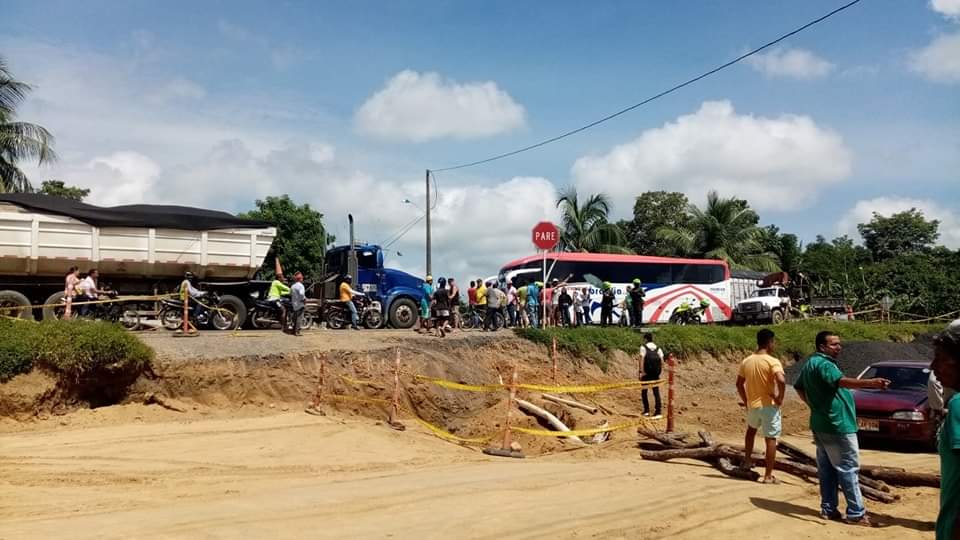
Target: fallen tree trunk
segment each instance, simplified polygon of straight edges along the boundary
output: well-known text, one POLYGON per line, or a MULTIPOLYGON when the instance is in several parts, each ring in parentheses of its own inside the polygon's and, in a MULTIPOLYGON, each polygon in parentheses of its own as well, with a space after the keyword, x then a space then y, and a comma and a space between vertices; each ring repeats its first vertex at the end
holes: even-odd
POLYGON ((785 441, 781 440, 777 442, 777 450, 788 456, 798 462, 810 465, 816 465, 816 460, 815 456, 809 454, 802 449, 785 441))
POLYGON ((928 487, 941 488, 941 478, 939 474, 925 473, 913 473, 905 471, 900 471, 878 467, 873 467, 869 471, 863 470, 860 477, 866 476, 874 480, 883 482, 897 486, 906 487, 928 487))
POLYGON ((548 394, 542 394, 543 399, 552 402, 584 410, 592 414, 597 414, 598 408, 571 400, 548 394))
POLYGON ((704 446, 703 442, 699 440, 695 442, 685 442, 682 440, 690 435, 677 433, 678 434, 661 432, 642 427, 638 429, 638 434, 647 438, 656 440, 665 446, 676 449, 693 448, 699 448, 704 446))
POLYGON ((667 461, 673 459, 679 459, 683 458, 704 460, 718 457, 716 447, 703 447, 699 448, 681 448, 658 450, 640 450, 641 457, 646 460, 661 461, 667 461))
POLYGON ((750 469, 743 469, 735 466, 730 459, 724 457, 720 457, 715 460, 714 467, 724 474, 735 478, 757 482, 760 478, 760 474, 750 469))
MULTIPOLYGON (((572 431, 555 416, 547 411, 527 401, 520 399, 515 399, 520 409, 525 412, 541 419, 548 424, 555 430, 561 432, 572 431)), ((577 436, 571 435, 563 438, 572 440, 584 445, 587 444, 577 436)))

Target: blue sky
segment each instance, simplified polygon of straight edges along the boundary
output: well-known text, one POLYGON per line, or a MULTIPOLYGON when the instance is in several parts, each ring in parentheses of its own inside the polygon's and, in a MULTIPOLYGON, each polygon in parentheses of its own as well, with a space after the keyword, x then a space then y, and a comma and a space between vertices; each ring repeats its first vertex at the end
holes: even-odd
MULTIPOLYGON (((486 157, 540 140, 628 105, 718 64, 845 3, 836 1, 652 2, 364 2, 34 2, 6 0, 0 27, 0 52, 18 77, 37 86, 20 114, 53 130, 62 159, 53 168, 27 168, 35 182, 52 177, 93 188, 94 203, 173 202, 240 211, 260 196, 287 193, 322 210, 334 233, 344 234, 347 211, 357 215, 362 238, 383 241, 418 214, 401 200, 421 196, 423 171, 486 157)), ((439 174, 435 274, 491 273, 504 261, 530 253, 529 227, 542 218, 554 218, 554 190, 575 184, 582 192, 605 191, 614 197, 617 216, 629 214, 634 196, 647 189, 679 189, 699 203, 710 188, 749 199, 767 222, 808 239, 851 231, 873 211, 887 213, 917 206, 943 221, 943 242, 960 248, 960 99, 960 1, 868 0, 793 38, 765 57, 734 67, 594 129, 536 151, 480 167, 439 174)), ((422 227, 418 225, 392 247, 404 254, 393 262, 414 272, 423 270, 422 227)))

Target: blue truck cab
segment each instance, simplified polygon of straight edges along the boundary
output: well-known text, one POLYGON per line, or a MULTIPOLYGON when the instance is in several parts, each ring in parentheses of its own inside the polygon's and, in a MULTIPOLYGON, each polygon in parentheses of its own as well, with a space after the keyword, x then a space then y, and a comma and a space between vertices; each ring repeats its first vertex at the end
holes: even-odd
POLYGON ((379 245, 356 244, 353 250, 356 256, 356 270, 351 273, 350 254, 350 246, 346 245, 332 248, 327 251, 325 259, 327 271, 338 273, 338 285, 344 274, 355 273, 353 287, 367 294, 380 303, 384 312, 383 317, 392 327, 402 329, 412 328, 418 320, 421 300, 423 296, 423 280, 405 272, 384 267, 383 251, 379 245))

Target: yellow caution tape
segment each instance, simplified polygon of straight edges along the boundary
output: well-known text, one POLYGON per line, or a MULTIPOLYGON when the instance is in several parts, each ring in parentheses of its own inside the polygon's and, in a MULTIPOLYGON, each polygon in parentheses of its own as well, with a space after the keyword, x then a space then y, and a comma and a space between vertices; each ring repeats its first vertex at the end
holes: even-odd
MULTIPOLYGON (((482 444, 491 440, 493 436, 477 438, 466 438, 455 435, 421 418, 414 412, 400 405, 399 410, 407 414, 415 421, 419 423, 436 435, 442 438, 453 441, 470 444, 482 444)), ((342 395, 326 395, 325 398, 344 401, 379 404, 381 405, 392 406, 392 402, 388 400, 375 398, 364 398, 342 395)))
POLYGON ((382 388, 385 386, 380 383, 372 381, 355 379, 344 375, 339 375, 339 377, 350 384, 363 386, 364 385, 378 387, 382 388))
POLYGON ((587 385, 563 385, 517 384, 517 387, 528 390, 556 393, 593 393, 617 389, 636 388, 646 388, 663 385, 667 382, 663 379, 652 381, 627 381, 587 385))
POLYGON ((493 392, 509 388, 501 384, 475 385, 470 385, 446 380, 438 378, 429 377, 421 375, 415 375, 415 378, 419 380, 424 380, 442 387, 458 390, 477 392, 493 392))
POLYGON ((510 430, 535 436, 548 437, 572 437, 570 436, 583 437, 605 432, 610 432, 639 426, 647 424, 645 420, 641 420, 628 423, 620 424, 613 426, 599 428, 564 431, 558 431, 517 427, 511 426, 510 430))

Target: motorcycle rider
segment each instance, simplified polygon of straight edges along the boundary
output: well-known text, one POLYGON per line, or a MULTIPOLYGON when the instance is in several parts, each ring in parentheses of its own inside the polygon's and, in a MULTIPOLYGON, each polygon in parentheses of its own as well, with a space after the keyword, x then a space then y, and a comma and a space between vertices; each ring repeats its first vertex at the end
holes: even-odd
POLYGON ((269 289, 267 300, 275 304, 279 311, 281 328, 286 329, 286 307, 283 301, 283 296, 289 296, 290 292, 290 287, 286 285, 283 273, 277 273, 275 279, 273 280, 269 289))
POLYGON ((359 315, 355 304, 353 301, 353 296, 363 296, 364 293, 352 289, 352 276, 348 274, 344 276, 343 282, 339 285, 339 301, 344 303, 350 311, 351 317, 351 328, 355 330, 359 330, 359 315))
MULTIPOLYGON (((86 277, 75 287, 81 292, 73 301, 80 302, 95 302, 101 294, 109 294, 110 291, 98 288, 98 281, 99 273, 97 269, 90 269, 86 277)), ((87 316, 93 308, 93 304, 81 304, 77 313, 81 316, 87 316)))
MULTIPOLYGON (((193 284, 196 278, 195 274, 188 270, 184 275, 184 279, 180 286, 179 292, 181 301, 187 301, 188 296, 192 300, 196 300, 207 296, 207 292, 196 288, 193 284)), ((192 302, 188 307, 192 314, 196 309, 196 303, 192 302)))

